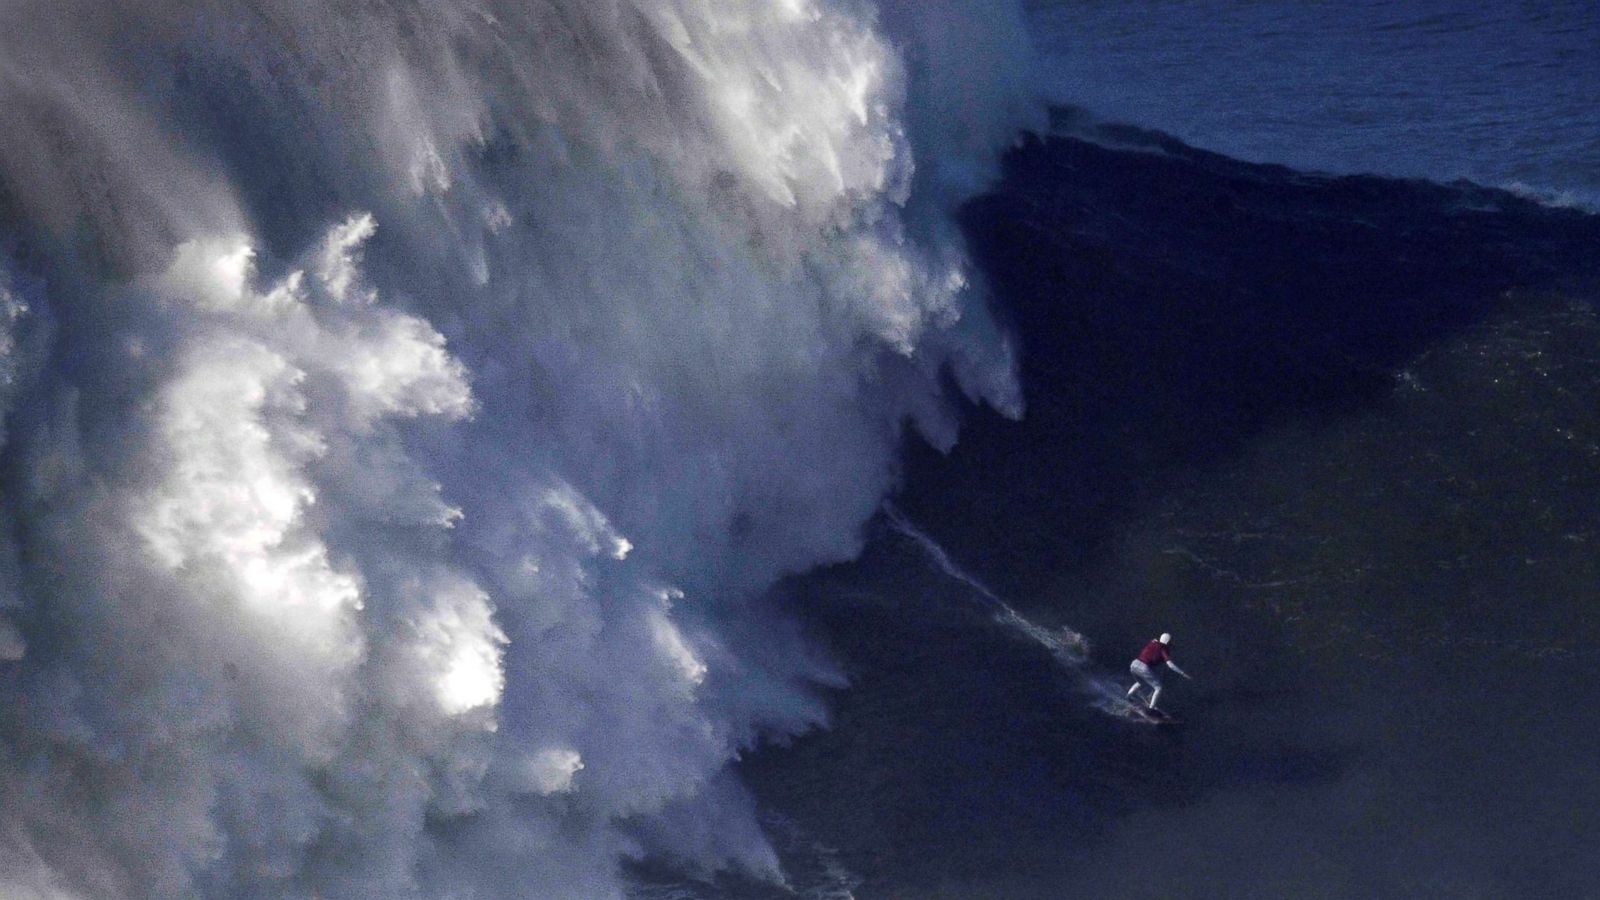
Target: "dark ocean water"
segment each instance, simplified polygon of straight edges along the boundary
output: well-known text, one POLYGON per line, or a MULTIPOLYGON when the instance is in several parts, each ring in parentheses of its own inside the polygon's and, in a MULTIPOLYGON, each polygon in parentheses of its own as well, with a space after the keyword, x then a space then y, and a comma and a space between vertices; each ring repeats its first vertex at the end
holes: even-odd
MULTIPOLYGON (((969 240, 1022 342, 1029 416, 1016 424, 976 410, 951 455, 912 445, 900 509, 947 553, 956 577, 916 542, 881 522, 863 560, 789 584, 791 607, 840 659, 853 685, 833 696, 833 728, 748 758, 741 770, 781 828, 774 832, 802 897, 1581 896, 1600 845, 1599 774, 1584 736, 1600 726, 1589 675, 1599 662, 1600 420, 1600 321, 1595 311, 1600 218, 1488 190, 1368 177, 1327 178, 1228 160, 1137 129, 1093 126, 1064 113, 1076 136, 1027 143, 1009 156, 1006 180, 963 214, 969 240), (1165 629, 1196 682, 1176 684, 1164 702, 1185 724, 1159 731, 1097 712, 1093 685, 1121 674, 1140 642, 1165 629), (1080 666, 996 617, 987 590, 1044 630, 1068 625, 1094 645, 1080 666)), ((666 879, 658 896, 784 896, 735 879, 716 886, 666 879)))
MULTIPOLYGON (((798 896, 837 898, 1588 896, 1600 846, 1600 775, 1589 740, 1600 726, 1591 674, 1600 663, 1600 288, 1600 216, 1527 200, 1600 197, 1600 17, 1592 6, 1491 4, 1457 10, 1427 4, 1037 3, 1031 9, 1047 68, 1079 107, 1060 111, 1056 137, 1026 142, 1008 156, 1005 180, 966 207, 962 223, 999 310, 1021 341, 1028 416, 1017 424, 975 408, 950 455, 912 444, 897 509, 947 556, 942 560, 881 518, 861 561, 794 580, 783 591, 790 608, 839 659, 852 686, 831 696, 832 727, 743 761, 798 896), (1097 711, 1095 687, 1117 680, 1142 641, 1165 629, 1195 682, 1176 684, 1163 702, 1184 724, 1153 730, 1097 711), (1063 655, 996 612, 990 593, 1046 635, 1066 626, 1092 644, 1086 661, 1063 655), (1442 183, 1462 176, 1514 192, 1442 183)), ((650 897, 794 897, 728 876, 709 882, 649 871, 650 897)))
POLYGON ((1037 46, 1053 93, 1109 117, 1168 131, 1193 144, 1241 158, 1337 172, 1368 172, 1446 180, 1462 177, 1498 186, 1516 186, 1553 199, 1597 205, 1600 190, 1600 6, 1586 2, 1449 2, 1445 0, 1358 0, 1341 4, 1244 2, 1237 0, 1099 2, 1095 0, 1033 0, 1029 4, 1037 46))

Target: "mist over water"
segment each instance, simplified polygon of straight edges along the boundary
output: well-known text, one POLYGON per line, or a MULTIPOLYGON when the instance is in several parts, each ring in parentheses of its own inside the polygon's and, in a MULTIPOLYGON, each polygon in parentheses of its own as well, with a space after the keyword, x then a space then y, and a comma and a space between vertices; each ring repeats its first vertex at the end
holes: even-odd
POLYGON ((1010 352, 973 287, 949 211, 993 170, 995 149, 1038 114, 1021 81, 1020 13, 985 3, 462 3, 416 4, 12 3, 0 25, 0 400, 7 410, 0 533, 0 892, 9 897, 618 897, 621 861, 647 856, 706 873, 730 866, 775 883, 785 877, 729 761, 760 742, 826 721, 813 685, 840 683, 836 669, 761 599, 775 578, 857 553, 860 528, 893 482, 902 428, 947 446, 956 434, 939 378, 1013 416, 1021 411, 1010 352), (959 43, 961 71, 941 68, 959 43))

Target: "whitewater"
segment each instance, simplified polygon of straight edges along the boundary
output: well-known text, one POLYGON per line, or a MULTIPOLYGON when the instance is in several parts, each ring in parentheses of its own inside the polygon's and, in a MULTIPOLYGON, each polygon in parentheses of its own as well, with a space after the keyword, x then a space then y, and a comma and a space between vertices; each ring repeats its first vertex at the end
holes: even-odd
POLYGON ((1019 10, 980 2, 641 2, 97 3, 7 3, 0 26, 0 409, 0 893, 7 897, 620 897, 625 861, 653 857, 702 873, 731 867, 782 884, 777 855, 730 762, 762 742, 826 722, 816 686, 841 683, 835 667, 762 599, 777 578, 858 553, 862 527, 894 484, 903 429, 948 447, 957 429, 941 380, 1013 417, 1022 411, 1012 350, 973 282, 950 210, 984 182, 1016 129, 1037 126, 1019 10))

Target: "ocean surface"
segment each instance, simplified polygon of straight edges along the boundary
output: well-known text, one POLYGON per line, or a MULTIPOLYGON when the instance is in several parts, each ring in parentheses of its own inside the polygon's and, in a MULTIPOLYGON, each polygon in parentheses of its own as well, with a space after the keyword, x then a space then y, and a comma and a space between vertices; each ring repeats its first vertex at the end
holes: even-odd
MULTIPOLYGON (((1015 425, 978 409, 950 455, 912 445, 904 490, 875 526, 864 559, 790 585, 796 614, 841 658, 852 687, 833 696, 831 728, 750 757, 739 767, 782 829, 775 831, 801 897, 899 898, 1529 896, 1582 892, 1600 821, 1569 799, 1600 790, 1600 771, 1571 738, 1599 726, 1585 670, 1600 662, 1596 619, 1600 361, 1600 221, 1587 214, 1600 187, 1600 19, 1592 5, 1030 3, 1041 83, 1060 101, 1059 137, 1012 151, 1003 181, 962 216, 1003 320, 1020 334, 1026 417, 1015 425), (1105 699, 1141 642, 1166 629, 1195 682, 1172 686, 1165 703, 1184 723, 1168 732, 1119 719, 1105 699)), ((667 880, 662 897, 779 897, 747 882, 667 880)))
POLYGON ((991 0, 739 0, 137 3, 19 0, 0 5, 0 897, 68 899, 1015 900, 1080 897, 1587 897, 1600 850, 1594 673, 1600 662, 1600 214, 1600 14, 1586 5, 1028 3, 991 0), (1122 701, 1132 654, 1162 631, 1193 682, 1170 677, 1159 728, 1122 701))
POLYGON ((1054 94, 1112 119, 1169 131, 1187 142, 1243 159, 1339 173, 1367 172, 1448 181, 1458 178, 1524 190, 1558 202, 1600 203, 1600 7, 1584 2, 1431 2, 1427 0, 1356 0, 1346 3, 1260 3, 1237 0, 1098 2, 1031 0, 1027 4, 1041 66, 1054 94))
MULTIPOLYGON (((1129 127, 1079 127, 1076 136, 1029 143, 1010 154, 1005 181, 964 213, 969 239, 1020 335, 1028 416, 1016 423, 977 410, 953 452, 911 446, 905 487, 878 524, 863 560, 791 584, 792 608, 841 659, 852 686, 833 697, 833 726, 740 764, 754 791, 800 840, 781 845, 804 897, 996 898, 1213 896, 1494 896, 1581 890, 1600 821, 1567 800, 1600 789, 1600 772, 1571 737, 1599 726, 1584 672, 1595 664, 1600 418, 1596 417, 1600 218, 1490 190, 1370 177, 1311 177, 1287 168, 1244 164, 1129 127), (1176 658, 1197 680, 1173 684, 1162 702, 1184 724, 1160 730, 1125 719, 1110 702, 1141 642, 1171 630, 1176 658)), ((753 885, 733 881, 680 896, 769 897, 753 885)))

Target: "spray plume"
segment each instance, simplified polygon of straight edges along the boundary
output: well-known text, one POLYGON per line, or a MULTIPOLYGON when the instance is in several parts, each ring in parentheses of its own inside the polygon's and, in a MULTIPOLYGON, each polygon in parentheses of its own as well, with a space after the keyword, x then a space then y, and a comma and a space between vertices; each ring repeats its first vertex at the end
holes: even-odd
POLYGON ((838 675, 760 600, 776 577, 847 557, 895 474, 894 448, 907 421, 942 445, 955 437, 939 375, 1012 415, 1021 411, 1008 348, 972 288, 948 211, 991 170, 995 145, 1032 114, 1017 59, 1020 12, 974 1, 874 6, 852 0, 617 2, 42 2, 20 0, 0 14, 0 402, 6 413, 0 488, 0 894, 10 897, 619 897, 621 860, 653 853, 706 872, 731 865, 780 881, 777 861, 728 763, 761 740, 825 721, 809 685, 838 675))

